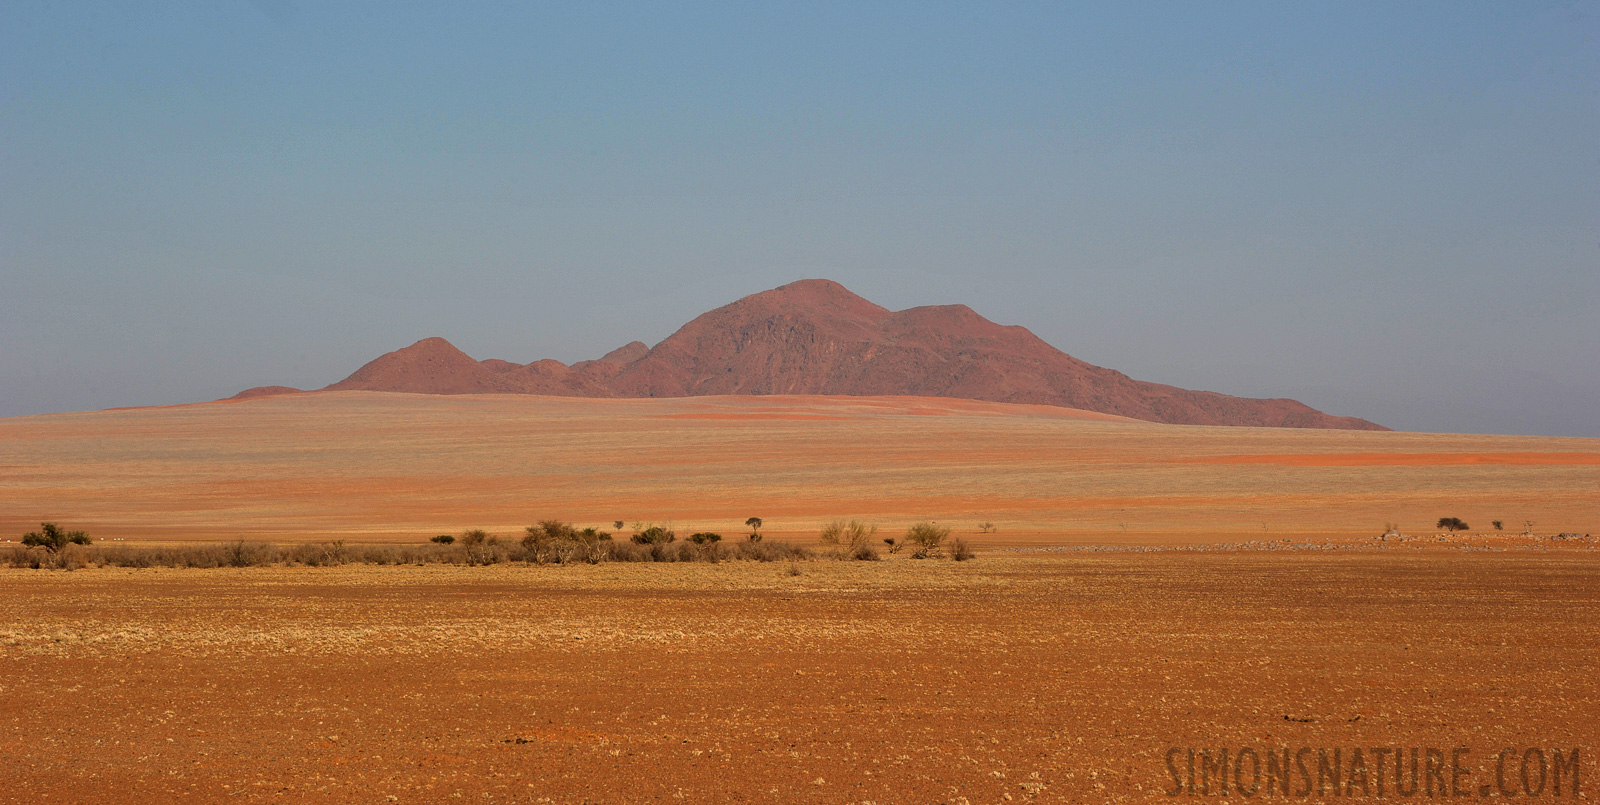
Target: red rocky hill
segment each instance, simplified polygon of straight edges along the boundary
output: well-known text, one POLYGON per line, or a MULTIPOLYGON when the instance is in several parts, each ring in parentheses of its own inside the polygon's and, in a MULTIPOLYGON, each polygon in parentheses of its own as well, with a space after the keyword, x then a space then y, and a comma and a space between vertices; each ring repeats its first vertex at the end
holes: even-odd
POLYGON ((651 349, 636 341, 598 359, 568 366, 552 359, 523 364, 470 358, 441 338, 430 338, 374 360, 330 388, 445 394, 512 393, 597 397, 659 397, 742 394, 911 395, 1064 406, 1164 423, 1381 430, 1381 426, 1358 418, 1330 416, 1290 399, 1250 399, 1133 380, 1120 372, 1087 364, 1050 346, 1023 327, 994 324, 963 305, 919 307, 897 312, 875 305, 829 280, 805 280, 753 295, 701 315, 651 349))

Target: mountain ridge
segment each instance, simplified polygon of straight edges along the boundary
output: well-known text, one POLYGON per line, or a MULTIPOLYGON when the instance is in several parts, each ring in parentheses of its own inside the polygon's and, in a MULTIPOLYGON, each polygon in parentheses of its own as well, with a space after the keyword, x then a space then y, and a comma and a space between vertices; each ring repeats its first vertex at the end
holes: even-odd
MULTIPOLYGON (((927 396, 1060 406, 1173 424, 1377 430, 1388 429, 1360 418, 1331 416, 1294 400, 1246 398, 1135 380, 1115 370, 1086 363, 1052 346, 1023 326, 996 324, 961 304, 926 306, 891 312, 828 280, 810 278, 742 298, 696 317, 651 348, 636 340, 599 358, 568 365, 549 359, 520 364, 499 360, 476 361, 442 338, 432 337, 374 359, 324 390, 367 390, 440 394, 515 393, 587 397, 669 397, 723 395, 821 394, 855 396, 927 396)), ((277 392, 275 386, 241 391, 240 398, 277 392)))

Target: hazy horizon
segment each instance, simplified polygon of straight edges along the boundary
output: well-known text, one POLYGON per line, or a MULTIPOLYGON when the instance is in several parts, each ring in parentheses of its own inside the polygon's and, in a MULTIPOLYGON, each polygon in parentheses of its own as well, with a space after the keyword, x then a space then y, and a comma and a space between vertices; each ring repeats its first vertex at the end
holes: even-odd
POLYGON ((1067 354, 1144 380, 1247 397, 1290 397, 1323 411, 1417 431, 1600 437, 1600 7, 1593 3, 1312 7, 800 6, 642 6, 477 10, 260 1, 176 10, 129 3, 0 11, 0 416, 205 401, 261 385, 324 387, 385 352, 440 335, 476 359, 583 361, 635 340, 653 345, 702 312, 800 278, 828 278, 889 309, 960 302, 999 324, 1023 325, 1067 354))

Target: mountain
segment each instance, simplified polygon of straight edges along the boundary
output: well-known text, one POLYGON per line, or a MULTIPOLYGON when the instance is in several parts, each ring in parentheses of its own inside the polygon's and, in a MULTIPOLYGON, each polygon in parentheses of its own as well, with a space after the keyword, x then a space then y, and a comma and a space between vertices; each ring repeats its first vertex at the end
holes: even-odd
POLYGON ((523 365, 499 360, 476 361, 441 338, 430 338, 373 360, 330 388, 442 394, 513 393, 592 397, 669 397, 737 394, 914 395, 1062 406, 1174 424, 1385 430, 1379 425, 1357 418, 1331 416, 1289 399, 1249 399, 1134 380, 1119 372, 1085 363, 1052 347, 1025 328, 995 324, 963 305, 926 306, 891 312, 828 280, 804 280, 740 299, 698 317, 652 348, 635 341, 600 358, 568 366, 550 359, 523 365))

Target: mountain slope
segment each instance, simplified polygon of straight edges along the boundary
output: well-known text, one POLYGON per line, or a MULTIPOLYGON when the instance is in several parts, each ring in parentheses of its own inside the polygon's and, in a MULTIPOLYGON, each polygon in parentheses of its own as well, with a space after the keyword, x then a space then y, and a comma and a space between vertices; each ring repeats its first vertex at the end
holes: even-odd
POLYGON ((1180 424, 1384 430, 1368 420, 1327 415, 1294 400, 1243 398, 1134 380, 1119 372, 1085 363, 1047 344, 1024 327, 997 325, 963 305, 929 306, 894 312, 872 303, 828 280, 805 280, 746 297, 697 317, 651 349, 636 341, 597 359, 568 366, 549 359, 524 365, 497 360, 475 361, 441 338, 430 338, 374 360, 330 388, 445 394, 510 393, 596 397, 654 397, 797 394, 931 396, 1070 407, 1158 422, 1180 424))
POLYGON ((1051 346, 1023 327, 996 325, 963 305, 931 306, 892 312, 859 298, 831 280, 806 280, 748 297, 699 316, 621 372, 611 385, 620 396, 652 397, 727 394, 812 394, 941 396, 1001 402, 1057 405, 1175 424, 1231 425, 1358 429, 1383 429, 1365 420, 1327 415, 1293 400, 1243 398, 1138 381, 1116 371, 1087 364, 1051 346))

